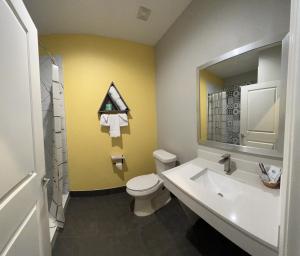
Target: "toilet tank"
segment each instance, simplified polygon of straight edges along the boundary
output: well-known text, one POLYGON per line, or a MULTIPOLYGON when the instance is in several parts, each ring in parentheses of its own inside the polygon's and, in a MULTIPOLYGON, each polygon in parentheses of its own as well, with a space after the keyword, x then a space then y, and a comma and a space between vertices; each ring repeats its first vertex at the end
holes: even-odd
POLYGON ((164 171, 172 168, 175 167, 176 163, 176 159, 177 159, 176 155, 170 153, 164 150, 163 150, 160 149, 153 152, 153 156, 155 160, 156 168, 156 172, 159 174, 164 171))

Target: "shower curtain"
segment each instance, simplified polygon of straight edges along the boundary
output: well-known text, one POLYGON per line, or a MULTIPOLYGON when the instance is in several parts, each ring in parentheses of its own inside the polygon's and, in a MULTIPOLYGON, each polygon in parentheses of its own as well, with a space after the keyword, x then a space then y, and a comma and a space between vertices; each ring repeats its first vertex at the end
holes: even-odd
POLYGON ((64 224, 63 195, 68 193, 68 187, 67 170, 68 166, 67 155, 66 132, 65 127, 64 95, 62 75, 62 61, 60 57, 54 58, 50 56, 42 56, 40 59, 41 83, 42 102, 43 114, 44 136, 46 172, 51 181, 47 186, 49 209, 50 215, 54 219, 57 226, 62 228, 64 224))
POLYGON ((240 87, 241 85, 237 85, 224 88, 225 91, 208 94, 208 139, 211 140, 220 142, 225 143, 235 144, 240 145, 240 87))
POLYGON ((227 133, 226 125, 227 105, 226 92, 216 92, 218 93, 209 94, 208 97, 208 139, 211 140, 225 143, 226 141, 226 131, 227 133))
MULTIPOLYGON (((64 178, 63 167, 64 163, 66 163, 66 159, 64 159, 64 146, 66 143, 64 134, 64 122, 65 124, 64 115, 63 88, 61 84, 57 81, 53 81, 52 90, 53 113, 54 121, 54 141, 53 148, 54 146, 53 169, 53 192, 50 210, 50 214, 55 217, 58 227, 63 227, 65 219, 64 216, 64 212, 62 204, 63 186, 63 176, 64 178)), ((52 68, 56 69, 57 66, 53 65, 52 68)))

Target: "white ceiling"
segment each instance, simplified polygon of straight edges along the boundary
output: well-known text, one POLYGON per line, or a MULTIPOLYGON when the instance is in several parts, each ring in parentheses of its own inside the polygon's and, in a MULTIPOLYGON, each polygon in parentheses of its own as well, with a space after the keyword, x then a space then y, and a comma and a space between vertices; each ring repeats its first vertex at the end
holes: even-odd
POLYGON ((92 34, 133 41, 151 45, 155 45, 177 18, 189 4, 193 0, 23 0, 37 27, 40 34, 92 34), (140 20, 136 18, 138 10, 141 5, 153 10, 148 21, 140 20))

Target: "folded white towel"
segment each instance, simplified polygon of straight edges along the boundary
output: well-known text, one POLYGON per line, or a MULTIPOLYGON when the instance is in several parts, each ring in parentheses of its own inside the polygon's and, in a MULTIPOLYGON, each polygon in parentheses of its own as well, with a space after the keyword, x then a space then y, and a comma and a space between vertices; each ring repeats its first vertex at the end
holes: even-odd
POLYGON ((109 94, 115 99, 121 98, 120 97, 120 96, 116 89, 114 88, 116 87, 111 86, 109 90, 109 94))
POLYGON ((102 114, 100 117, 100 125, 105 126, 109 126, 110 128, 110 132, 109 130, 110 137, 120 137, 121 133, 120 131, 120 127, 128 126, 128 119, 127 114, 123 113, 125 114, 102 114))
POLYGON ((119 93, 118 93, 114 87, 110 87, 109 92, 110 95, 116 104, 117 101, 120 97, 119 93))
POLYGON ((121 111, 126 110, 127 107, 126 106, 120 96, 116 89, 112 86, 111 86, 109 90, 109 93, 111 97, 112 97, 114 101, 118 106, 121 111))
POLYGON ((120 122, 120 126, 123 127, 124 126, 128 126, 128 118, 127 114, 123 113, 124 114, 119 114, 120 122))
POLYGON ((107 114, 102 114, 100 117, 100 125, 105 126, 110 126, 109 121, 109 115, 107 114))
POLYGON ((109 115, 109 123, 110 129, 109 134, 110 132, 110 137, 120 137, 120 119, 119 114, 112 114, 114 115, 109 115))
POLYGON ((127 109, 126 105, 125 104, 121 98, 118 98, 116 101, 117 104, 121 111, 123 111, 127 109))

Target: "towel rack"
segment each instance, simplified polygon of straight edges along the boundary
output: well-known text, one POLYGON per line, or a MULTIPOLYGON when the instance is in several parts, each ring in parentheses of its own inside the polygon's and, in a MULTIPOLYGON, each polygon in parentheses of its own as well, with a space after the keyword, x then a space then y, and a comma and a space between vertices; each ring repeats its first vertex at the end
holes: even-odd
POLYGON ((128 113, 130 109, 129 108, 125 101, 118 90, 114 82, 112 82, 109 87, 105 97, 102 102, 98 111, 98 116, 100 119, 101 114, 107 114, 128 113), (123 102, 126 107, 126 109, 125 110, 121 110, 116 102, 113 98, 109 93, 111 87, 114 87, 120 98, 123 102), (112 109, 111 110, 107 110, 106 107, 107 104, 111 104, 112 105, 112 109))

